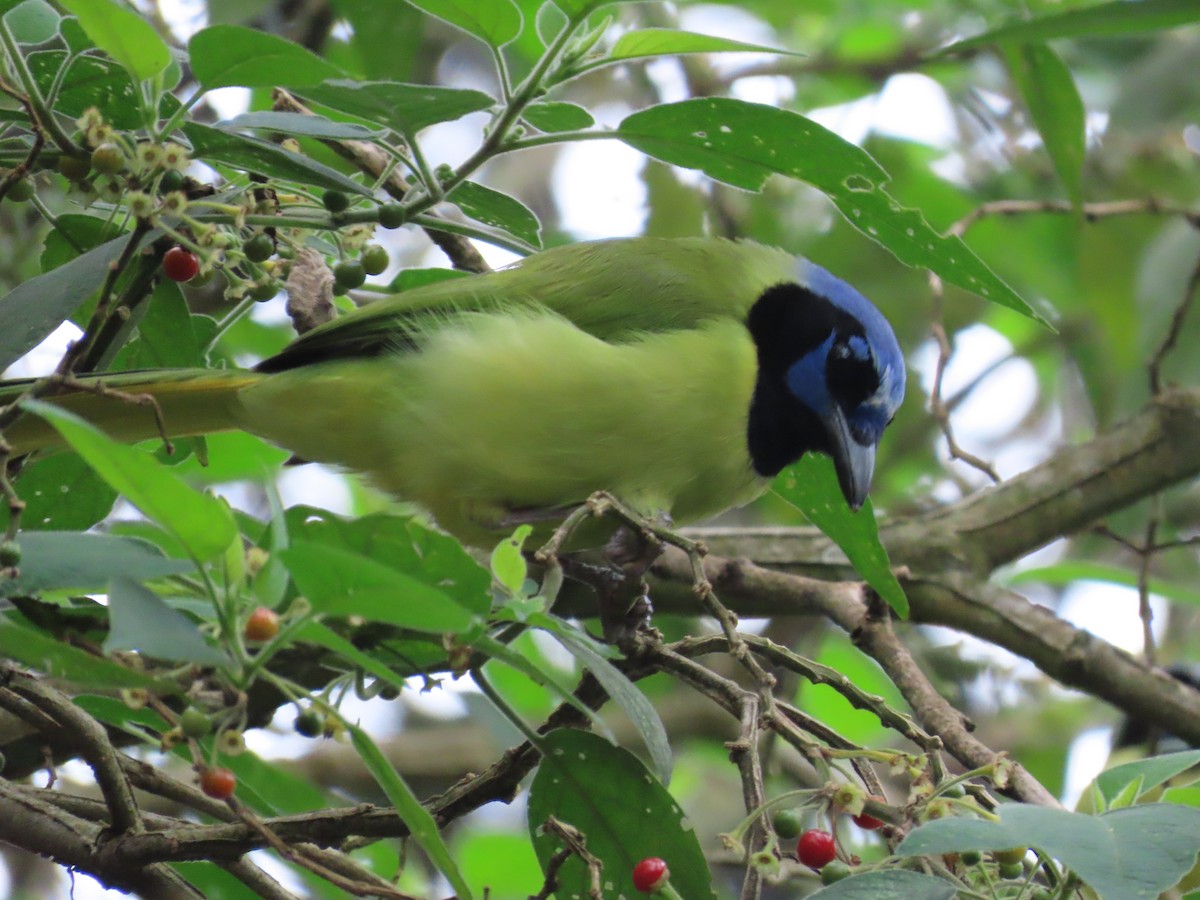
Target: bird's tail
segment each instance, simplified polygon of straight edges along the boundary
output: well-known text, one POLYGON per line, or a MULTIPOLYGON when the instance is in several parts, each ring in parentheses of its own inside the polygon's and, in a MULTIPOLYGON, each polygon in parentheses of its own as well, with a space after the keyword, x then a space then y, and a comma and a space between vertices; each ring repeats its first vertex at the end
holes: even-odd
MULTIPOLYGON (((77 414, 117 440, 131 442, 161 437, 185 437, 237 428, 238 391, 266 377, 250 370, 178 369, 173 370, 144 370, 121 373, 78 376, 70 386, 58 388, 44 397, 47 401, 77 414)), ((49 423, 33 414, 26 414, 3 433, 15 456, 63 444, 61 437, 49 423)), ((9 404, 35 384, 36 379, 0 381, 0 407, 9 404)))

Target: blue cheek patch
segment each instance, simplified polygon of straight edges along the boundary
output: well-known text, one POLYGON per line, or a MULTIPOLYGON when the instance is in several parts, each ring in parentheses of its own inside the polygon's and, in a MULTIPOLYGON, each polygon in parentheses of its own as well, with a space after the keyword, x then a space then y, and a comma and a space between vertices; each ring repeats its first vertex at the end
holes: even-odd
POLYGON ((790 392, 819 416, 824 416, 829 413, 832 401, 829 393, 825 375, 825 365, 835 337, 831 334, 824 343, 807 353, 788 368, 786 374, 786 384, 790 392))
POLYGON ((870 359, 871 354, 867 340, 862 335, 851 335, 846 342, 847 346, 852 356, 860 362, 864 362, 870 359))

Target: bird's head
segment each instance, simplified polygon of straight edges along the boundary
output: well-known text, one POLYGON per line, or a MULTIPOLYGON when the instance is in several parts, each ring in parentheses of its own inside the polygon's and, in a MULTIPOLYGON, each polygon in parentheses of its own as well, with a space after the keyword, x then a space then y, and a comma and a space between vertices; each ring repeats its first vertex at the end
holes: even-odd
POLYGON ((892 328, 877 308, 847 283, 804 259, 796 260, 796 280, 772 285, 753 304, 746 322, 758 350, 759 371, 748 427, 749 450, 755 470, 769 478, 808 451, 823 452, 833 459, 842 492, 851 508, 858 509, 866 498, 874 468, 876 446, 904 397, 905 363, 892 328))

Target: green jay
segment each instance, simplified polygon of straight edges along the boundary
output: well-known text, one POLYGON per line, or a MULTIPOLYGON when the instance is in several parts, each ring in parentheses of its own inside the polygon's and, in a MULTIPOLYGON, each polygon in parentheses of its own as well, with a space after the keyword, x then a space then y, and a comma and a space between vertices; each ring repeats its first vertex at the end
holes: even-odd
MULTIPOLYGON (((424 506, 443 528, 467 543, 490 547, 510 529, 514 517, 570 507, 605 489, 643 514, 665 516, 684 524, 754 500, 780 470, 809 451, 832 456, 844 499, 856 510, 864 501, 872 478, 876 445, 904 396, 906 366, 892 329, 882 314, 854 288, 809 261, 757 243, 708 238, 642 238, 590 242, 550 249, 488 274, 443 281, 387 297, 314 329, 251 370, 163 370, 89 376, 118 391, 155 397, 171 437, 242 428, 309 460, 357 470, 387 492, 424 506)), ((160 432, 148 409, 77 389, 50 398, 121 440, 151 439, 160 432)), ((50 424, 27 414, 5 435, 18 455, 61 443, 50 424)), ((13 399, 21 383, 0 385, 0 398, 13 399)))

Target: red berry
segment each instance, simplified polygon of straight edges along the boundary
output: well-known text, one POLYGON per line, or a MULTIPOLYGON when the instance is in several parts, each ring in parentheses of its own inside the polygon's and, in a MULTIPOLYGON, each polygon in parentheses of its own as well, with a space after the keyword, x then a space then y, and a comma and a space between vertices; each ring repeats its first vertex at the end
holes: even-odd
POLYGON ((201 790, 210 797, 221 800, 227 799, 234 794, 236 787, 236 777, 232 771, 223 767, 207 768, 201 773, 200 780, 201 790))
POLYGON ((245 625, 244 636, 246 640, 258 642, 270 640, 276 636, 280 629, 279 615, 272 609, 265 607, 257 607, 250 615, 245 625))
POLYGON ((831 834, 823 830, 817 829, 809 829, 801 835, 797 844, 797 855, 800 862, 814 869, 819 870, 837 857, 834 840, 831 834))
POLYGON ((666 863, 662 858, 652 857, 641 860, 633 869, 632 877, 635 888, 639 891, 645 893, 652 893, 664 884, 669 878, 670 873, 666 863))
POLYGON ((199 268, 198 258, 191 252, 181 247, 176 246, 167 251, 163 259, 163 270, 167 277, 176 282, 188 282, 198 274, 199 268))
POLYGON ((852 820, 856 825, 865 830, 876 830, 882 827, 885 822, 864 812, 852 817, 852 820))

